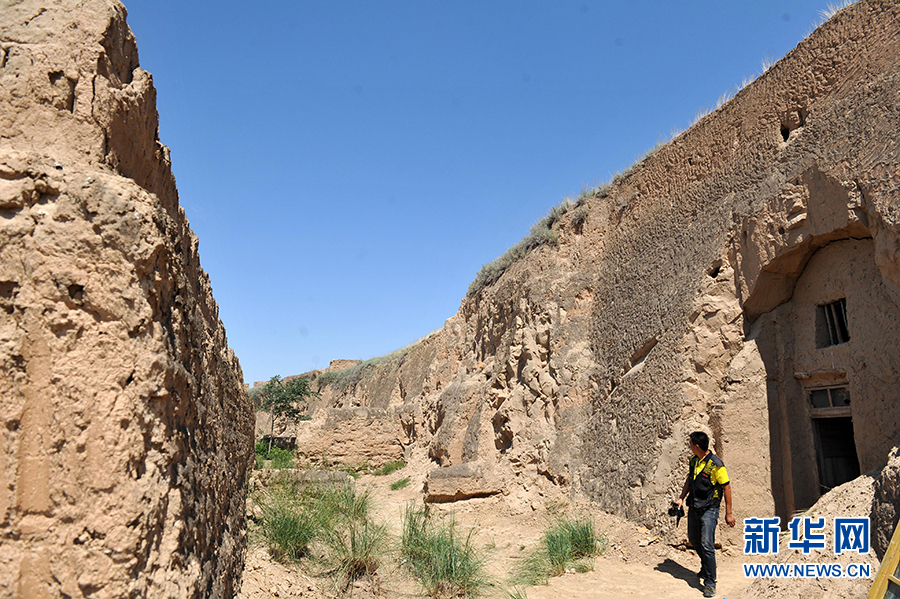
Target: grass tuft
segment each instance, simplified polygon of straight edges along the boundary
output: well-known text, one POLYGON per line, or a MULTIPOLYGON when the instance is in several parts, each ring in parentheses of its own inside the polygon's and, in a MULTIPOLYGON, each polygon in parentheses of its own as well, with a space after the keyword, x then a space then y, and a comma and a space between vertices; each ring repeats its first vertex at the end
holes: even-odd
POLYGON ((588 216, 588 210, 586 206, 581 205, 572 211, 571 222, 573 229, 578 232, 581 232, 588 216))
POLYGON ((404 518, 400 552, 403 565, 418 579, 429 596, 438 598, 451 597, 477 597, 488 584, 484 560, 473 544, 474 529, 463 535, 457 528, 455 521, 451 520, 436 523, 430 520, 424 511, 408 505, 404 518))
POLYGON ((311 543, 317 538, 319 531, 318 522, 307 513, 300 504, 294 501, 286 493, 274 493, 258 500, 262 516, 259 521, 259 531, 271 556, 278 562, 296 562, 302 557, 308 554, 311 543))
POLYGON ((820 16, 823 22, 827 21, 840 11, 856 2, 856 0, 842 0, 841 2, 833 3, 829 3, 826 8, 819 11, 820 16))
POLYGON ((552 208, 550 212, 531 227, 528 235, 494 261, 482 266, 468 290, 467 295, 472 297, 482 289, 493 284, 518 260, 534 249, 543 245, 556 245, 558 241, 558 233, 553 230, 553 225, 576 203, 566 197, 560 204, 552 208))
POLYGON ((389 538, 386 525, 374 523, 365 518, 360 520, 349 520, 343 526, 329 529, 324 536, 325 544, 329 549, 326 560, 331 567, 330 573, 338 587, 345 590, 356 580, 374 574, 379 568, 386 552, 389 538))
POLYGON ((368 461, 354 465, 350 464, 341 464, 335 465, 336 469, 346 473, 354 479, 358 479, 362 473, 372 473, 372 467, 368 461))
POLYGON ((271 463, 271 467, 275 469, 280 469, 293 468, 294 464, 294 456, 292 452, 288 450, 283 450, 273 447, 271 454, 270 452, 271 463))
POLYGON ((314 507, 321 517, 326 528, 333 528, 339 524, 347 522, 365 522, 368 518, 373 506, 373 501, 371 493, 368 489, 362 492, 355 490, 353 483, 343 485, 311 485, 305 488, 301 499, 306 505, 314 507))
POLYGON ((375 357, 344 369, 322 372, 314 379, 319 391, 329 386, 339 391, 344 392, 356 386, 363 378, 368 369, 394 362, 401 365, 408 352, 421 342, 430 337, 433 332, 400 349, 384 356, 375 357))
POLYGON ((374 574, 382 563, 387 552, 389 536, 385 525, 376 523, 372 519, 373 500, 370 491, 357 492, 352 485, 305 485, 295 480, 286 480, 255 497, 261 513, 255 532, 261 537, 271 556, 279 562, 296 562, 307 558, 324 568, 326 573, 332 577, 336 588, 346 591, 356 579, 374 574))
POLYGON ((386 463, 379 468, 375 469, 373 473, 375 475, 388 475, 392 473, 405 467, 406 463, 400 459, 395 461, 390 461, 386 463))
POLYGON ((545 530, 537 547, 527 553, 522 562, 513 574, 512 583, 529 585, 546 584, 551 576, 562 575, 569 566, 582 573, 591 569, 590 558, 600 554, 605 549, 606 539, 596 533, 593 523, 589 518, 569 518, 557 517, 545 530))
POLYGON ((401 357, 406 353, 402 350, 383 356, 373 358, 352 366, 339 370, 323 372, 316 377, 315 381, 320 390, 328 386, 332 387, 342 392, 353 387, 361 381, 366 369, 389 362, 394 359, 401 357))
POLYGON ((409 485, 411 481, 410 477, 406 477, 396 481, 390 485, 390 490, 394 491, 405 488, 409 485))

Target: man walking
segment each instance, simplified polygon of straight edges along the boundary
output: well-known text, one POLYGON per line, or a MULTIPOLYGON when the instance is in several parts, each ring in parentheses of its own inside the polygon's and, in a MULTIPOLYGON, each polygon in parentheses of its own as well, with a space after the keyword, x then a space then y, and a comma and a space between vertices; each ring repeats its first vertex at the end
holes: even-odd
POLYGON ((701 568, 698 574, 704 586, 703 597, 714 597, 716 585, 715 530, 718 521, 721 500, 724 495, 726 511, 726 523, 733 528, 736 522, 732 509, 732 495, 727 472, 723 462, 709 450, 709 437, 705 432, 697 431, 689 435, 689 446, 693 456, 690 460, 688 474, 680 496, 676 503, 680 507, 685 503, 684 499, 688 496, 688 539, 701 559, 701 568))

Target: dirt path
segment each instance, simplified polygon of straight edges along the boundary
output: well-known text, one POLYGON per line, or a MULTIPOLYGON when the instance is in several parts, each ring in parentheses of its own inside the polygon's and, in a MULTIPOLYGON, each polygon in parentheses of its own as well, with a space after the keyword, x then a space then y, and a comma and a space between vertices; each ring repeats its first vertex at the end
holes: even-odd
MULTIPOLYGON (((542 599, 572 597, 587 599, 640 598, 695 599, 702 596, 701 589, 696 574, 699 564, 695 554, 680 552, 681 556, 663 559, 653 566, 638 562, 624 562, 615 558, 603 557, 596 560, 593 572, 581 574, 567 574, 551 579, 549 585, 527 588, 528 599, 542 599)), ((717 585, 718 597, 737 597, 739 591, 747 585, 739 563, 734 560, 720 560, 717 585)))
MULTIPOLYGON (((696 573, 700 562, 694 553, 681 551, 668 544, 681 538, 654 540, 652 533, 643 527, 611 515, 591 511, 589 504, 574 505, 553 486, 532 488, 527 495, 492 497, 431 506, 437 514, 452 517, 465 529, 476 527, 476 545, 488 556, 489 574, 499 584, 492 595, 503 598, 506 579, 518 562, 536 543, 553 511, 590 513, 609 542, 608 550, 594 561, 594 570, 586 573, 569 573, 551 579, 549 585, 523 588, 528 599, 568 598, 572 597, 601 599, 631 597, 694 599, 702 596, 696 573)), ((334 596, 326 581, 270 561, 263 548, 255 547, 248 554, 241 599, 259 599, 266 597, 319 599, 334 596)), ((378 517, 387 524, 394 538, 399 538, 404 509, 411 501, 420 505, 427 464, 409 466, 388 476, 363 475, 356 482, 358 489, 370 489, 374 497, 378 517), (410 477, 410 484, 404 489, 390 491, 390 484, 405 477, 410 477)), ((362 583, 354 590, 353 597, 386 597, 402 599, 424 598, 416 582, 395 566, 380 569, 377 584, 362 583)), ((730 555, 719 554, 718 597, 735 597, 748 583, 741 570, 742 557, 732 550, 730 555)))

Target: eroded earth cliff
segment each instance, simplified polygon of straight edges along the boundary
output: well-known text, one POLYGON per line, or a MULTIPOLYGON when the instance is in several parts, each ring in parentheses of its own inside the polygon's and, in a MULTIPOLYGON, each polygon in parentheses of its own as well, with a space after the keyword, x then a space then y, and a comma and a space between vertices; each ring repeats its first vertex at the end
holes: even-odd
MULTIPOLYGON (((559 244, 544 244, 511 265, 498 280, 469 294, 443 328, 389 359, 311 373, 323 391, 312 420, 288 431, 307 458, 346 459, 357 436, 338 434, 347 418, 378 423, 378 446, 389 448, 366 459, 385 460, 402 451, 425 450, 438 467, 455 467, 460 473, 457 497, 518 490, 551 481, 590 495, 601 508, 653 525, 670 526, 664 512, 684 480, 687 433, 698 428, 707 430, 734 477, 737 518, 775 514, 785 517, 813 504, 824 491, 852 477, 847 465, 856 460, 857 473, 880 467, 900 435, 900 356, 894 350, 900 341, 900 135, 900 6, 895 2, 869 0, 844 9, 730 101, 554 222, 559 244), (855 451, 855 458, 832 457, 830 452, 855 451), (851 448, 836 445, 850 434, 851 448)), ((736 542, 741 530, 725 528, 726 541, 736 542)), ((434 477, 446 496, 446 475, 434 477)))
POLYGON ((157 115, 151 75, 139 68, 137 49, 121 4, 112 0, 0 1, 0 362, 0 597, 186 597, 231 596, 239 584, 244 552, 244 475, 252 437, 252 417, 238 362, 228 345, 207 277, 199 265, 198 242, 179 206, 167 150, 157 139, 157 115))

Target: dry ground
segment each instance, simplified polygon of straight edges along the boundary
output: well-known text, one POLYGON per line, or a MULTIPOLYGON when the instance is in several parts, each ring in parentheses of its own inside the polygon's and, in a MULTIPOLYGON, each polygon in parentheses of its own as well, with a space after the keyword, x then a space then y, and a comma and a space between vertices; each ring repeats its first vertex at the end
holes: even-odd
MULTIPOLYGON (((572 505, 557 489, 544 486, 515 495, 491 497, 432 506, 437 513, 453 516, 463 528, 476 527, 476 543, 487 556, 489 572, 499 586, 486 592, 490 596, 505 597, 505 580, 526 551, 535 545, 552 513, 561 510, 570 513, 590 513, 609 542, 606 552, 594 560, 594 570, 586 573, 570 573, 551 579, 549 585, 524 588, 529 599, 579 597, 600 599, 630 597, 694 599, 702 596, 695 572, 699 569, 699 560, 693 552, 680 551, 671 545, 684 539, 686 527, 684 520, 672 537, 654 540, 654 535, 643 527, 611 515, 590 510, 589 504, 572 505)), ((317 578, 299 567, 274 563, 259 544, 252 544, 247 559, 240 599, 289 598, 323 599, 335 595, 328 579, 317 578)), ((425 460, 416 460, 406 467, 388 476, 362 475, 356 482, 358 488, 372 489, 378 517, 387 524, 395 538, 399 538, 402 514, 408 502, 422 502, 422 488, 428 466, 425 460), (390 483, 408 476, 412 482, 405 489, 390 491, 390 483)), ((380 569, 377 580, 358 583, 352 593, 354 597, 382 597, 412 599, 425 596, 416 582, 393 564, 380 569)), ((736 596, 748 583, 741 571, 742 556, 737 548, 726 548, 719 556, 719 597, 736 596)))

